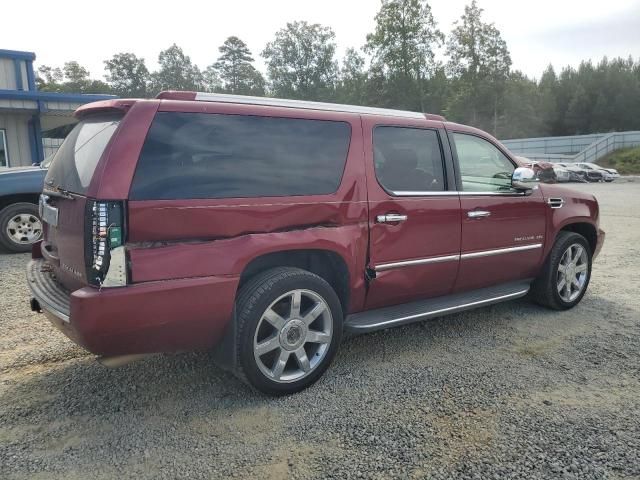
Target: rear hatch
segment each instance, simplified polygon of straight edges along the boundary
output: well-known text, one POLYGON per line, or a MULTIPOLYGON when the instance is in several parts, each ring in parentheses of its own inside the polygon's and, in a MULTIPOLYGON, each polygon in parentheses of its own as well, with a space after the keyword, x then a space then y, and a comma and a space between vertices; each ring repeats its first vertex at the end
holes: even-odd
MULTIPOLYGON (((100 253, 100 244, 94 241, 97 235, 105 237, 109 226, 108 219, 110 213, 119 220, 113 222, 122 225, 122 207, 117 203, 115 207, 107 202, 97 203, 87 195, 99 161, 119 125, 123 114, 94 114, 81 119, 67 137, 56 154, 45 178, 43 194, 40 201, 41 215, 44 221, 44 239, 42 245, 42 254, 51 265, 59 281, 71 291, 89 284, 99 285, 99 277, 94 270, 94 254, 100 253)), ((104 243, 101 248, 104 255, 105 248, 104 243)))

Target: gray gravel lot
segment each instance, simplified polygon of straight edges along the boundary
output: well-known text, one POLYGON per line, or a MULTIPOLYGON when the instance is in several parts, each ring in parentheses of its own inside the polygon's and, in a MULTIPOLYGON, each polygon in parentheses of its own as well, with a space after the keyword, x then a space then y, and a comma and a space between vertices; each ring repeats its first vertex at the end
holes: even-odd
POLYGON ((604 249, 596 262, 589 292, 579 306, 569 312, 552 312, 522 300, 346 340, 328 374, 313 387, 289 398, 271 399, 252 392, 232 376, 215 367, 208 353, 162 355, 114 370, 106 369, 52 328, 43 317, 30 312, 23 268, 29 256, 0 254, 0 478, 264 478, 576 478, 640 479, 640 182, 576 185, 572 187, 594 192, 601 202, 602 224, 608 235, 604 249))

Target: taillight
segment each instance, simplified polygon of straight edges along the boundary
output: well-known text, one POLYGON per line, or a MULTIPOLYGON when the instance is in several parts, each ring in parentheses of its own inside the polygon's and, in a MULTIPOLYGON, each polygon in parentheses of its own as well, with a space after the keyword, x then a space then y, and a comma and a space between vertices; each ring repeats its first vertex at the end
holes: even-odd
POLYGON ((87 245, 85 251, 87 270, 87 279, 91 284, 101 286, 124 286, 127 282, 126 256, 123 245, 124 241, 124 210, 122 202, 112 201, 93 201, 87 203, 87 212, 89 228, 87 232, 87 245))

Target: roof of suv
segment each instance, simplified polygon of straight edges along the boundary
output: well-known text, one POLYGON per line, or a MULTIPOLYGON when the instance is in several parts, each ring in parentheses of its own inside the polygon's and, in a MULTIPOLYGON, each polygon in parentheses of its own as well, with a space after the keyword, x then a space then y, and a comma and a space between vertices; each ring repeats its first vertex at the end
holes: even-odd
POLYGON ((380 108, 350 105, 278 98, 249 96, 189 91, 163 91, 156 96, 157 99, 172 100, 195 101, 255 105, 326 111, 388 116, 441 121, 446 121, 444 117, 435 114, 380 108))

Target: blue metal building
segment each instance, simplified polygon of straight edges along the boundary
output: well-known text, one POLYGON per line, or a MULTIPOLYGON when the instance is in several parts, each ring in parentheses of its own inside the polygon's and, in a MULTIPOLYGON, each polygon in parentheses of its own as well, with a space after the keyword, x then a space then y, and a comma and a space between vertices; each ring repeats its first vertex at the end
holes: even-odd
POLYGON ((42 133, 74 122, 73 111, 82 104, 114 97, 109 95, 60 93, 37 91, 33 64, 35 53, 0 49, 0 167, 30 165, 41 161, 47 156, 55 152, 62 141, 60 138, 43 138, 42 133))

